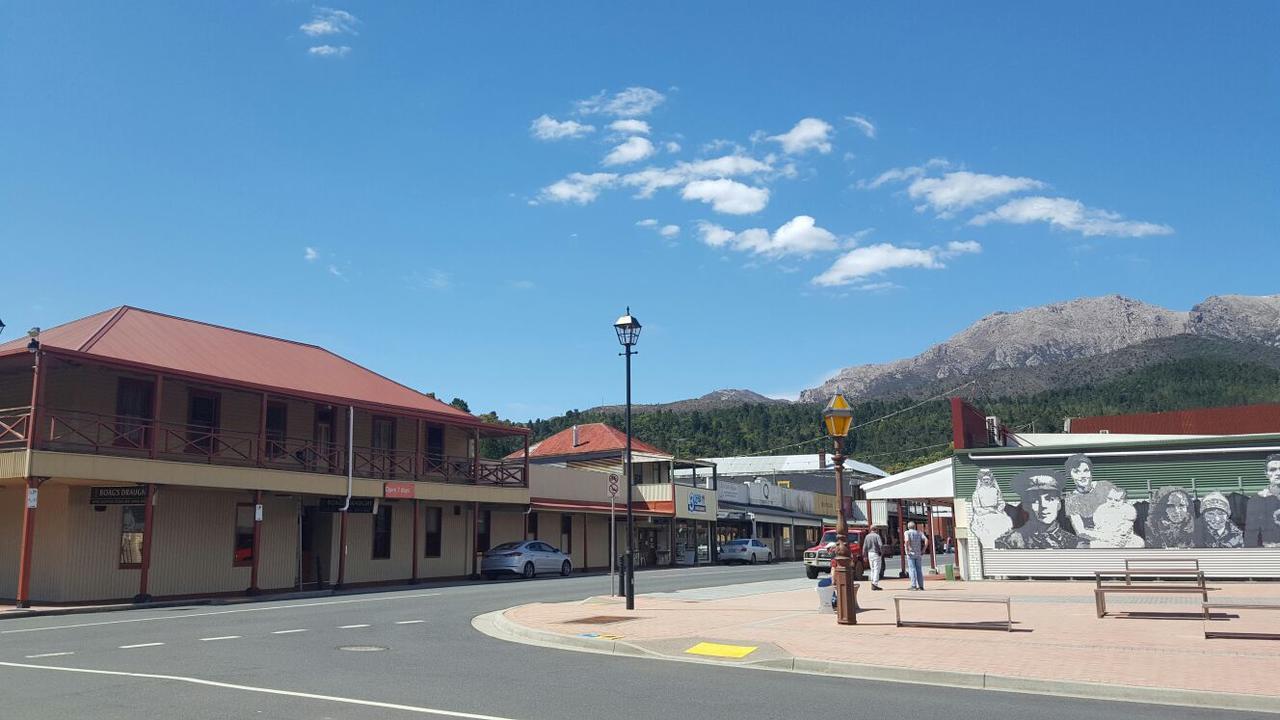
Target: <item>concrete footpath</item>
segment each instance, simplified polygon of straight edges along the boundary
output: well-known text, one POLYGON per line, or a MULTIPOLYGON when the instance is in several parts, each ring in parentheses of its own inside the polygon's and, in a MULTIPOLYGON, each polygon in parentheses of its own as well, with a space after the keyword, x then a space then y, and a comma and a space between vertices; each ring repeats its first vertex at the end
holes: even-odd
MULTIPOLYGON (((1212 630, 1248 633, 1280 633, 1280 610, 1219 610, 1205 623, 1196 595, 1113 595, 1108 598, 1108 616, 1097 619, 1092 582, 932 582, 924 592, 908 592, 906 580, 884 580, 881 593, 860 586, 858 626, 839 626, 830 612, 820 612, 815 583, 804 578, 638 596, 635 611, 627 611, 621 599, 607 596, 566 603, 533 603, 477 617, 473 624, 480 631, 507 640, 574 650, 894 681, 1152 703, 1280 713, 1280 640, 1203 637, 1206 623, 1212 630), (1004 606, 966 603, 903 602, 903 620, 972 624, 968 627, 896 627, 893 596, 1007 596, 1012 600, 1013 632, 984 625, 1006 619, 1004 606)), ((1260 604, 1280 603, 1280 585, 1269 583, 1210 583, 1212 601, 1260 604)))

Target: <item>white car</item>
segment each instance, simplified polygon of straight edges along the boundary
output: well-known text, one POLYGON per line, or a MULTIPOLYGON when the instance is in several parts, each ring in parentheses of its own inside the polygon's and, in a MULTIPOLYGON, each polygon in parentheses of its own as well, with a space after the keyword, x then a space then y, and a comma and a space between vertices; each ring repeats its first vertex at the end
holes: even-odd
POLYGON ((566 554, 544 542, 536 541, 507 542, 484 553, 481 566, 482 573, 488 580, 496 579, 499 575, 508 574, 518 575, 524 578, 533 578, 539 573, 557 572, 564 577, 572 574, 572 563, 566 554))
POLYGON ((758 562, 773 563, 773 551, 758 539, 737 539, 728 541, 720 547, 719 560, 725 563, 737 562, 753 564, 758 562))

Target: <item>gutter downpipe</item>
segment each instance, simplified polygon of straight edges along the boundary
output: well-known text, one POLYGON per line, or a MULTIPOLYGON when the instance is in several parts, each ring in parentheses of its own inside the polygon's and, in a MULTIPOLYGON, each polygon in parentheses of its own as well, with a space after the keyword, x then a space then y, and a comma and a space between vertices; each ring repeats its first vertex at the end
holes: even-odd
POLYGON ((348 460, 347 489, 345 502, 340 511, 340 552, 338 560, 338 572, 334 589, 341 589, 345 582, 345 569, 347 553, 347 522, 350 504, 352 498, 354 453, 354 408, 352 404, 349 408, 348 425, 348 449, 347 456, 348 460))

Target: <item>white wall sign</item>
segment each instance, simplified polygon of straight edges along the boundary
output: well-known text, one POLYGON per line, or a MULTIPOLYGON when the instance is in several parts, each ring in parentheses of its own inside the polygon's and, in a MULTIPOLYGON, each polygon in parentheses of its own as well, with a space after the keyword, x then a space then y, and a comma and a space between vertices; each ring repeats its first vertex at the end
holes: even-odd
POLYGON ((28 488, 26 496, 26 508, 31 509, 36 509, 38 505, 38 488, 28 488))

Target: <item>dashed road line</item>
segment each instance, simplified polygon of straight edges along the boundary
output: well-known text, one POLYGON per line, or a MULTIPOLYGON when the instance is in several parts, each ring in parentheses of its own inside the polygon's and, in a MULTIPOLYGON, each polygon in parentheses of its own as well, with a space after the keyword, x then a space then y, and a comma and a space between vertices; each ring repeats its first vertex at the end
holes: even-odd
POLYGON ((219 641, 237 639, 241 639, 242 636, 236 635, 229 635, 227 636, 218 636, 214 637, 200 638, 200 641, 205 642, 219 641))
POLYGON ((117 649, 133 649, 150 647, 161 646, 166 644, 163 642, 154 642, 150 643, 144 643, 128 645, 122 645, 117 649))
POLYGON ((66 651, 64 652, 54 652, 30 655, 24 656, 28 659, 32 659, 53 657, 73 655, 75 651, 66 651))
POLYGON ((423 620, 405 620, 401 621, 396 621, 395 624, 399 625, 403 625, 420 624, 426 622, 423 620))
POLYGON ((273 631, 272 634, 280 635, 287 634, 299 633, 308 631, 305 629, 290 629, 288 630, 283 630, 273 631))
POLYGON ((181 620, 194 617, 202 617, 241 613, 270 611, 321 606, 390 601, 396 600, 415 599, 440 596, 440 591, 430 593, 417 593, 410 595, 395 595, 375 597, 366 597, 272 606, 240 608, 227 610, 193 613, 182 615, 168 615, 156 617, 134 618, 118 620, 88 622, 63 625, 0 630, 1 635, 81 628, 105 625, 171 620, 181 620))
POLYGON ((185 683, 224 689, 283 696, 312 700, 376 708, 423 715, 431 715, 474 720, 513 720, 506 717, 447 710, 418 706, 335 696, 229 683, 182 676, 40 665, 0 661, 0 667, 35 670, 101 675, 185 683))
POLYGON ((368 624, 352 624, 348 625, 339 626, 338 630, 339 629, 350 629, 367 628, 371 626, 368 624))

